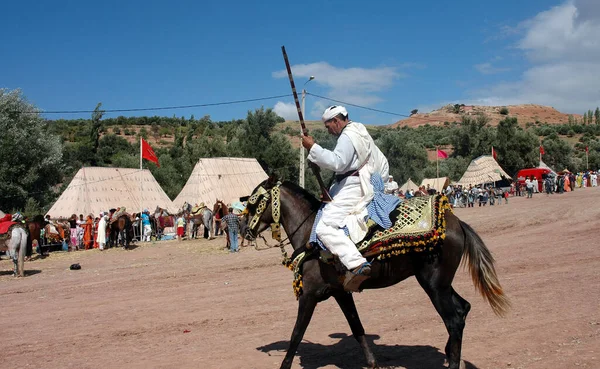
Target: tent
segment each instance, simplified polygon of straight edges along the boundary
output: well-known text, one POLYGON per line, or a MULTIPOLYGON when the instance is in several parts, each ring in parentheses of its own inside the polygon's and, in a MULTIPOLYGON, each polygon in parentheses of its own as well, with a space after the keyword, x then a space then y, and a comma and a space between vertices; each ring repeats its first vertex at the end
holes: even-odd
POLYGON ((224 157, 220 158, 203 158, 198 161, 193 170, 185 185, 179 194, 173 202, 176 206, 180 207, 186 202, 193 205, 203 202, 211 208, 218 198, 228 204, 232 204, 241 197, 250 195, 256 186, 268 178, 268 177, 256 159, 252 158, 235 158, 224 157))
POLYGON ((541 160, 540 161, 538 168, 541 168, 550 170, 554 177, 558 176, 557 175, 557 173, 550 167, 541 160))
POLYGON ((512 178, 504 171, 493 157, 489 155, 484 155, 472 160, 467 169, 461 178, 456 184, 464 186, 472 185, 473 186, 489 183, 495 183, 495 182, 512 180, 512 178))
POLYGON ((97 215, 102 211, 107 211, 112 208, 125 207, 128 213, 138 212, 147 207, 151 212, 158 206, 172 212, 176 210, 172 202, 160 186, 149 170, 143 170, 132 168, 90 167, 83 167, 78 172, 60 196, 47 213, 54 219, 61 217, 67 218, 74 214, 92 214, 97 215), (140 191, 142 194, 140 202, 140 191))
POLYGON ((414 191, 418 190, 418 186, 409 178, 407 182, 402 185, 399 189, 400 190, 404 193, 405 193, 410 190, 414 190, 414 191))
POLYGON ((421 186, 423 186, 427 189, 427 185, 434 189, 438 192, 443 192, 446 187, 450 184, 450 179, 447 177, 442 177, 438 178, 427 178, 422 180, 421 186))

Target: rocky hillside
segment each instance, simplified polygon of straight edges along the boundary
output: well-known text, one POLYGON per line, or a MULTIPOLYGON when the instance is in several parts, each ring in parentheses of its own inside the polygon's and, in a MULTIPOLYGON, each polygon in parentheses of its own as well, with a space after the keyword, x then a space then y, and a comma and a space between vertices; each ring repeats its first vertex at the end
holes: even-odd
MULTIPOLYGON (((417 113, 408 118, 399 121, 389 126, 391 127, 404 126, 415 127, 427 124, 434 125, 442 125, 446 122, 460 122, 463 116, 471 116, 475 117, 479 114, 485 114, 490 120, 490 124, 495 126, 507 116, 516 117, 521 125, 538 122, 553 124, 559 124, 568 123, 569 118, 569 114, 562 113, 552 107, 532 104, 500 106, 484 106, 462 105, 459 106, 455 105, 448 105, 428 113, 417 113)), ((580 120, 582 116, 578 114, 572 114, 576 119, 580 120)))

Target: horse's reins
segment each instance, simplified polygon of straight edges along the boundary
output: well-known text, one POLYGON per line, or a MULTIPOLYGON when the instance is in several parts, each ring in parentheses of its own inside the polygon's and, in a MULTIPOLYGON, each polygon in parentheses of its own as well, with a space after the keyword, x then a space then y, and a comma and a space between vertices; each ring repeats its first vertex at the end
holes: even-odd
POLYGON ((280 207, 279 190, 280 182, 276 186, 268 191, 261 187, 262 191, 259 189, 258 193, 251 196, 248 202, 251 204, 256 204, 261 196, 262 198, 257 207, 257 210, 250 223, 248 229, 255 240, 258 237, 262 238, 265 243, 268 247, 260 250, 256 244, 254 248, 258 251, 264 250, 279 246, 285 263, 289 258, 284 246, 291 244, 290 238, 294 236, 296 233, 317 210, 311 211, 295 230, 283 240, 280 239, 280 227, 279 223, 280 213, 280 207), (270 198, 272 201, 272 210, 274 221, 271 225, 273 238, 277 239, 278 238, 279 244, 273 246, 269 245, 264 237, 259 233, 256 238, 251 233, 258 224, 259 219, 266 208, 266 204, 270 198), (273 193, 275 188, 277 190, 276 194, 273 193))

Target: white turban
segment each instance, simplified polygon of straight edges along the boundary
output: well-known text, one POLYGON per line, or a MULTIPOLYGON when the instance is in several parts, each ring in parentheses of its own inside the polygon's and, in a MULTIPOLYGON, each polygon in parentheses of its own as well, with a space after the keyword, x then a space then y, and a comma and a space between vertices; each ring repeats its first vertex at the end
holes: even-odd
POLYGON ((335 117, 340 114, 344 115, 346 118, 348 115, 347 110, 342 106, 331 106, 325 110, 322 116, 322 121, 325 122, 335 117))

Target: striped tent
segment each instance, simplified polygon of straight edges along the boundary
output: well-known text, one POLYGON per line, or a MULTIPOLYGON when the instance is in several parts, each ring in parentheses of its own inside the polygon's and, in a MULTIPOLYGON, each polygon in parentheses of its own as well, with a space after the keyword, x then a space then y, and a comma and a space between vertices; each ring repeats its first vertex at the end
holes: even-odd
POLYGON ((223 157, 219 158, 201 158, 195 166, 187 182, 179 194, 173 202, 180 209, 185 202, 194 205, 204 202, 210 209, 217 199, 223 201, 227 204, 232 204, 240 199, 240 197, 250 195, 256 186, 269 177, 264 171, 256 159, 252 158, 238 158, 223 157))
POLYGON ((143 170, 132 168, 93 167, 83 167, 78 172, 60 196, 47 213, 54 219, 61 218, 68 218, 73 214, 96 215, 103 211, 107 211, 112 208, 126 207, 128 213, 136 213, 146 208, 152 211, 158 206, 171 212, 177 211, 171 201, 149 170, 143 170))
POLYGON ((481 185, 487 183, 493 183, 499 181, 512 179, 500 166, 496 160, 490 155, 484 155, 472 160, 467 169, 461 178, 456 184, 464 186, 473 185, 471 186, 481 185))

